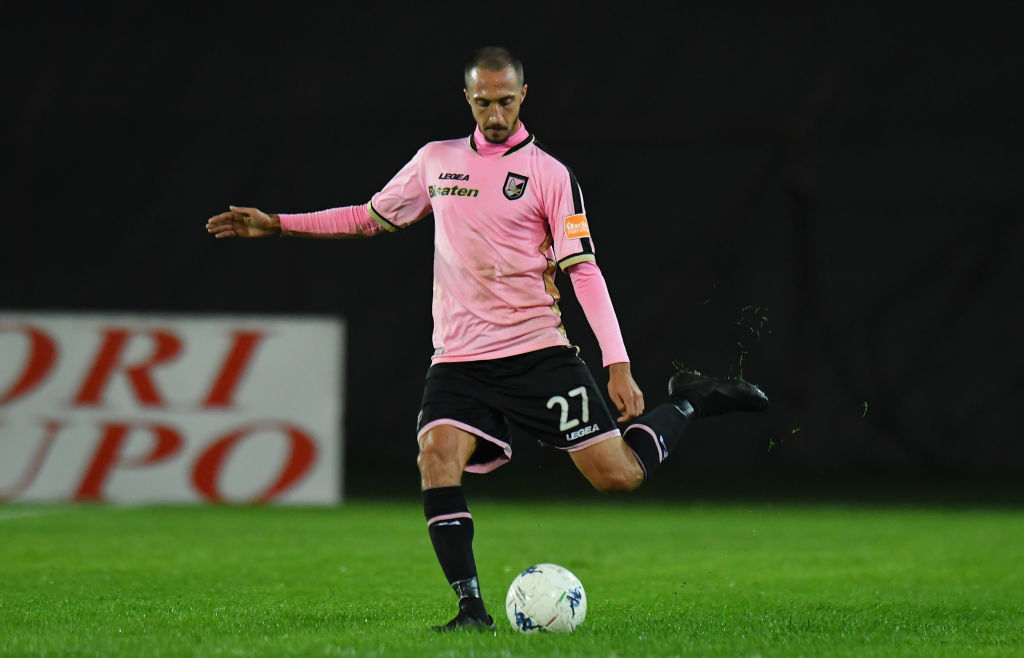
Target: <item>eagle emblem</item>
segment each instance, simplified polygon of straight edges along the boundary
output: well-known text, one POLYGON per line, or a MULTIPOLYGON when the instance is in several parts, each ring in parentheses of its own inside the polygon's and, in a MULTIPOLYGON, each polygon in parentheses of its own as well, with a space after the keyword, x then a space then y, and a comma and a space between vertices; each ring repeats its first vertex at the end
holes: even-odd
POLYGON ((508 172, 503 187, 503 193, 506 198, 510 200, 515 200, 521 198, 525 191, 529 178, 525 176, 508 172))

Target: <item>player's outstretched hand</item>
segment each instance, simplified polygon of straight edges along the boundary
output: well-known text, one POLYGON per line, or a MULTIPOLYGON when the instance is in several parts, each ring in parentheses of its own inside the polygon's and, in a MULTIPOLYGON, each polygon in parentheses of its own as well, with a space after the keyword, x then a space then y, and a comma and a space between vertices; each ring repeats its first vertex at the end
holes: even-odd
POLYGON ((643 413, 645 405, 642 392, 632 377, 629 363, 613 363, 608 366, 609 375, 608 390, 611 398, 621 415, 616 421, 620 423, 628 422, 643 413))
POLYGON ((212 217, 207 221, 206 230, 216 238, 241 237, 245 238, 262 237, 280 233, 280 224, 277 216, 265 213, 256 208, 229 206, 229 211, 212 217))

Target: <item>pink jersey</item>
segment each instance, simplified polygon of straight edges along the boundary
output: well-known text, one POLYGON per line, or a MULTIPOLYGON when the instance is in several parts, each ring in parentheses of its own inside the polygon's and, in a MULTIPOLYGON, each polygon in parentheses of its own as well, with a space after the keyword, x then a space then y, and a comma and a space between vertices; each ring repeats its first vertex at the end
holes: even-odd
POLYGON ((369 205, 370 216, 385 230, 396 231, 433 213, 435 224, 433 311, 433 363, 496 358, 568 343, 558 307, 559 294, 554 282, 556 266, 563 270, 576 263, 594 260, 594 250, 580 189, 570 169, 543 149, 522 125, 503 145, 485 142, 478 128, 470 138, 431 142, 423 146, 380 192, 374 195, 369 205))

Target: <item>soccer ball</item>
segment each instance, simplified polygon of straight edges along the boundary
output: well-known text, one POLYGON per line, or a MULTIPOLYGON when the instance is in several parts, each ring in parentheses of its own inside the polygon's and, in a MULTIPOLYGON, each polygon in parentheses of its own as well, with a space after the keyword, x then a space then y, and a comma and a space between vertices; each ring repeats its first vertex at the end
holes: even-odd
POLYGON ((548 563, 541 563, 529 567, 518 575, 511 583, 506 598, 506 612, 511 626, 519 632, 530 633, 542 630, 559 633, 571 633, 584 622, 587 609, 587 599, 582 583, 571 571, 559 565, 548 563))

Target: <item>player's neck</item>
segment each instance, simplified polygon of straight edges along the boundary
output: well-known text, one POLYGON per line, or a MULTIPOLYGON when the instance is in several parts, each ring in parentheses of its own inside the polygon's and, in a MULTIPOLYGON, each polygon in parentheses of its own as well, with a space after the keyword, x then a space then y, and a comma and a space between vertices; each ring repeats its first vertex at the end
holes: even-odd
POLYGON ((516 131, 509 136, 503 143, 491 143, 486 140, 479 126, 476 127, 473 134, 473 145, 476 151, 481 155, 487 157, 501 156, 524 141, 529 138, 529 133, 520 119, 516 131))

